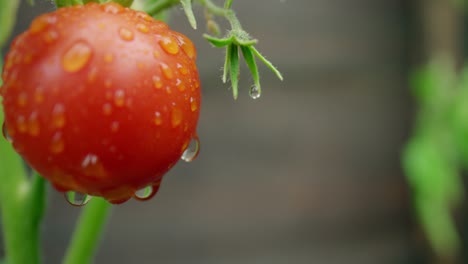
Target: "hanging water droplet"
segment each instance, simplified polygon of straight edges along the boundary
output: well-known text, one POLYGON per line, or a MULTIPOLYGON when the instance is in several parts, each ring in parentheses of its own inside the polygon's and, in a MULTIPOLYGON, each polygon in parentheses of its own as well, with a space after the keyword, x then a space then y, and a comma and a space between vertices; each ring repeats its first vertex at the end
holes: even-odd
POLYGON ((256 99, 260 98, 261 94, 261 91, 259 87, 255 85, 251 87, 249 92, 250 96, 252 99, 256 99))
POLYGON ((138 190, 134 193, 134 197, 139 200, 143 201, 148 200, 152 198, 156 192, 154 190, 153 186, 148 186, 143 188, 139 190, 138 190))
POLYGON ((74 206, 83 206, 85 205, 91 200, 92 196, 83 193, 72 191, 70 191, 65 193, 65 197, 68 203, 74 206))
POLYGON ((11 143, 12 141, 13 143, 13 141, 7 129, 6 124, 7 123, 3 123, 2 128, 2 132, 5 139, 11 143))
POLYGON ((184 151, 181 157, 181 159, 185 161, 186 162, 190 162, 194 160, 195 160, 199 153, 200 149, 200 142, 198 137, 194 137, 190 142, 187 147, 184 151))

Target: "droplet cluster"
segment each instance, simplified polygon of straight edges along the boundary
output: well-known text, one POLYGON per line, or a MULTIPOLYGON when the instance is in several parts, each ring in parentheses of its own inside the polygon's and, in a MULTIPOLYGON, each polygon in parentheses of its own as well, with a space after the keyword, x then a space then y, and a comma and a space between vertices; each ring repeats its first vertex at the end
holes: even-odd
POLYGON ((199 142, 196 129, 200 108, 200 83, 196 66, 196 50, 191 41, 185 36, 169 29, 165 23, 155 20, 145 13, 125 8, 115 3, 98 4, 90 3, 83 6, 66 7, 38 17, 32 22, 28 30, 15 39, 6 58, 2 76, 4 83, 0 90, 5 111, 5 122, 2 127, 3 135, 33 168, 50 180, 57 189, 63 192, 70 203, 79 206, 86 204, 92 196, 101 196, 114 203, 121 203, 133 197, 139 200, 147 200, 154 196, 159 188, 162 176, 180 159, 189 162, 195 159, 199 151, 199 142))

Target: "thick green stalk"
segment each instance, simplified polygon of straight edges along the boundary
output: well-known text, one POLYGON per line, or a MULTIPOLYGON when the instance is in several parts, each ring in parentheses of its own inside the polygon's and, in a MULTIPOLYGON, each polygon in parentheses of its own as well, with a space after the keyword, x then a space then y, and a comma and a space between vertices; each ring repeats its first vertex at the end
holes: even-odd
POLYGON ((110 211, 111 205, 110 203, 103 199, 98 197, 93 197, 91 201, 84 208, 79 220, 78 225, 73 235, 72 241, 65 256, 63 264, 85 264, 92 263, 96 249, 103 232, 103 228, 106 224, 108 215, 110 211))

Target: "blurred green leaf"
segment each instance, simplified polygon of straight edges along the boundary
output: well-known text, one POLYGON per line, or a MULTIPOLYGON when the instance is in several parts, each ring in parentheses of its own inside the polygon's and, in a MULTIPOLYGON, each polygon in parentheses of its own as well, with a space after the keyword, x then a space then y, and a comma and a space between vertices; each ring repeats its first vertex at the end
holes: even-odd
POLYGON ((18 0, 0 0, 0 47, 3 47, 11 33, 15 23, 17 10, 19 6, 20 1, 18 0))

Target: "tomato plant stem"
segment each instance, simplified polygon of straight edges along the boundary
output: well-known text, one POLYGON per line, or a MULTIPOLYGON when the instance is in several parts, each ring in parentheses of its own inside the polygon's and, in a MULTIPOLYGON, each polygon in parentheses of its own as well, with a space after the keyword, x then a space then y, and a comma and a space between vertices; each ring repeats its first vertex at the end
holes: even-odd
POLYGON ((84 208, 77 225, 63 263, 66 264, 76 264, 91 263, 95 253, 97 244, 98 244, 102 234, 103 228, 106 224, 111 207, 110 203, 103 199, 98 197, 94 197, 84 208))

